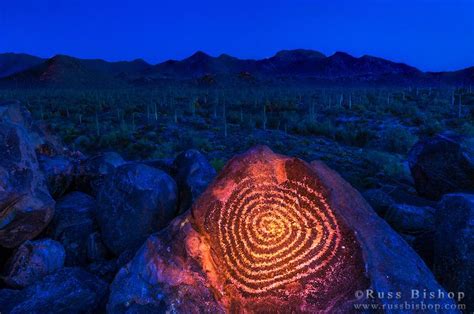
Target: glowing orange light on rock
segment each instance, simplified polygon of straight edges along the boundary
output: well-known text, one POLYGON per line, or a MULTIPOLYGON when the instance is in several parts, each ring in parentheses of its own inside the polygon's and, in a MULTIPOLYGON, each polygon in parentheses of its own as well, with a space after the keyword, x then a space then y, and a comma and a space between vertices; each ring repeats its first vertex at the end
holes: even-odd
POLYGON ((220 278, 224 296, 243 307, 254 308, 263 304, 302 310, 330 308, 341 299, 347 298, 361 276, 364 272, 359 248, 353 234, 334 213, 327 201, 324 188, 320 184, 308 165, 301 161, 277 155, 268 150, 262 150, 251 154, 231 163, 238 171, 232 168, 224 169, 227 177, 219 179, 193 209, 193 213, 202 232, 206 233, 212 249, 212 259, 220 278))

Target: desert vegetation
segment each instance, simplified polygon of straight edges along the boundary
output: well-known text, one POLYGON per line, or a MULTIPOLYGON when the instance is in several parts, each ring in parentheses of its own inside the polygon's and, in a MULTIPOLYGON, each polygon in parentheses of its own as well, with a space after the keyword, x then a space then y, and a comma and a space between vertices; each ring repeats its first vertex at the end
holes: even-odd
POLYGON ((342 173, 352 183, 361 188, 366 188, 381 184, 384 178, 388 180, 402 179, 406 174, 403 163, 407 152, 416 141, 443 131, 450 131, 469 136, 474 136, 474 94, 470 87, 447 88, 363 88, 281 87, 251 88, 182 87, 169 85, 164 87, 151 88, 84 90, 60 89, 0 90, 0 100, 17 99, 26 105, 36 119, 43 122, 71 148, 87 153, 116 151, 129 159, 152 159, 171 158, 186 149, 195 148, 207 153, 218 170, 228 158, 257 144, 267 144, 279 153, 294 155, 306 159, 318 157, 326 161, 342 173), (346 167, 354 163, 359 165, 346 167))

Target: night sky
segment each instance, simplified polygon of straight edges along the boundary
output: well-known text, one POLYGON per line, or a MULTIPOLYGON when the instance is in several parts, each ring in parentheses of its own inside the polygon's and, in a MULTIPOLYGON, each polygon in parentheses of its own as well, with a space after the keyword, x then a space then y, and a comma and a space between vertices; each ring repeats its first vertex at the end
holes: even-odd
POLYGON ((137 0, 130 1, 110 0, 19 0, 5 1, 0 1, 0 52, 23 52, 45 57, 61 54, 65 54, 83 58, 101 58, 112 61, 142 58, 151 63, 155 63, 170 59, 183 59, 199 49, 216 56, 224 52, 241 58, 258 58, 269 57, 279 50, 299 48, 315 49, 329 55, 337 51, 344 51, 357 56, 368 54, 407 63, 424 70, 454 70, 474 65, 474 0, 356 0, 311 0, 263 1, 255 0, 223 1, 189 0, 183 1, 137 0))

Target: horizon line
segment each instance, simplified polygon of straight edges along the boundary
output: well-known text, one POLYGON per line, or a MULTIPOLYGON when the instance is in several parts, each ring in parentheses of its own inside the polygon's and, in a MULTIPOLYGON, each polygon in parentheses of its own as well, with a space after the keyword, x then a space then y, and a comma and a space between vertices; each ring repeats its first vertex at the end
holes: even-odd
POLYGON ((455 72, 467 69, 473 68, 474 64, 466 67, 450 70, 423 70, 411 64, 404 61, 398 61, 379 56, 368 54, 363 54, 359 56, 342 50, 337 50, 332 53, 328 54, 318 50, 306 48, 295 48, 291 49, 281 49, 269 56, 258 58, 243 58, 223 52, 216 55, 208 53, 203 50, 199 49, 186 57, 179 59, 172 58, 164 59, 155 63, 147 61, 146 58, 141 57, 130 59, 109 59, 101 57, 81 57, 64 53, 54 53, 52 56, 46 57, 31 53, 25 52, 8 51, 4 52, 0 52, 0 55, 5 54, 10 54, 27 55, 47 60, 51 59, 58 56, 64 56, 84 60, 99 60, 111 63, 120 62, 126 62, 143 61, 149 65, 154 66, 170 61, 182 61, 188 59, 196 54, 201 53, 213 58, 218 58, 223 56, 227 56, 235 58, 239 60, 259 61, 271 58, 284 51, 293 51, 302 50, 320 53, 326 58, 333 56, 339 53, 343 53, 358 59, 364 57, 372 57, 382 59, 387 61, 406 65, 414 68, 422 72, 429 73, 440 73, 455 72))

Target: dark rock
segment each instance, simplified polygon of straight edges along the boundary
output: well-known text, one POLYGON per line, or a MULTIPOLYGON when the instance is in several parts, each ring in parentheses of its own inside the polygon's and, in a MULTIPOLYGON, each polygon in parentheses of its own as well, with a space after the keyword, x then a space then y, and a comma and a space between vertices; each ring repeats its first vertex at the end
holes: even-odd
POLYGON ((24 106, 18 101, 8 101, 0 103, 0 123, 9 122, 23 127, 29 135, 32 145, 34 150, 51 156, 63 152, 64 148, 58 137, 53 135, 49 132, 44 124, 33 120, 30 113, 25 106, 24 106))
POLYGON ((173 172, 173 164, 174 160, 172 159, 155 159, 151 160, 146 160, 142 162, 144 164, 148 166, 162 170, 169 174, 172 174, 173 172))
MULTIPOLYGON (((402 302, 413 303, 411 296, 412 289, 431 291, 444 291, 443 287, 438 284, 430 271, 416 253, 383 221, 374 215, 371 209, 355 189, 354 189, 336 173, 320 162, 313 162, 316 171, 326 186, 330 186, 330 203, 337 212, 341 214, 356 233, 364 251, 364 257, 368 273, 371 280, 371 289, 377 292, 398 291, 403 294, 399 300, 378 300, 378 303, 386 304, 402 302)), ((423 301, 431 306, 453 306, 454 302, 448 298, 437 298, 423 301)))
POLYGON ((206 284, 207 279, 203 270, 197 259, 193 258, 188 252, 192 241, 199 241, 196 232, 185 218, 172 220, 170 225, 156 235, 151 235, 132 261, 119 271, 110 287, 111 293, 107 307, 107 313, 147 313, 146 310, 159 313, 163 313, 172 309, 178 313, 189 313, 193 312, 210 313, 224 313, 212 292, 206 284))
POLYGON ((6 268, 2 276, 5 283, 12 287, 19 288, 25 287, 30 285, 47 275, 54 272, 64 266, 65 254, 64 248, 59 242, 49 239, 41 239, 43 240, 28 241, 23 244, 15 251, 13 255, 7 263, 6 268))
POLYGON ((87 270, 91 273, 105 281, 109 283, 111 283, 113 280, 119 268, 117 265, 117 261, 115 260, 99 260, 101 261, 96 261, 92 263, 87 266, 87 270))
POLYGON ((54 215, 54 201, 49 194, 44 177, 40 170, 32 142, 24 127, 7 121, 0 123, 0 246, 11 248, 19 245, 23 242, 37 236, 46 226, 54 215))
POLYGON ((410 244, 411 246, 425 262, 427 266, 431 269, 433 269, 434 257, 434 252, 435 230, 429 231, 418 234, 415 236, 410 244))
POLYGON ((380 189, 369 189, 362 194, 365 199, 371 206, 379 216, 383 217, 390 207, 395 204, 395 202, 392 197, 382 190, 380 189))
POLYGON ((415 182, 415 186, 418 192, 421 196, 436 200, 440 198, 443 194, 460 191, 470 191, 474 190, 474 158, 473 145, 468 143, 471 141, 452 134, 438 134, 440 135, 420 141, 411 149, 408 159, 411 172, 415 182))
POLYGON ((394 186, 391 190, 389 195, 395 202, 395 203, 411 205, 421 207, 435 207, 437 203, 436 201, 430 200, 419 196, 416 190, 411 184, 411 186, 403 185, 394 186))
POLYGON ((385 220, 398 232, 410 234, 417 234, 434 230, 434 216, 435 210, 430 207, 420 207, 403 204, 395 204, 390 207, 385 216, 385 220))
POLYGON ((111 251, 117 255, 128 249, 135 250, 145 241, 148 236, 166 226, 176 215, 177 189, 176 184, 172 178, 162 171, 142 164, 128 164, 117 168, 114 173, 106 177, 98 195, 98 205, 100 210, 96 213, 104 242, 111 251))
POLYGON ((181 213, 190 208, 193 203, 204 191, 216 175, 215 169, 210 164, 204 155, 197 150, 191 149, 184 152, 177 156, 173 163, 173 172, 178 186, 179 194, 179 209, 181 213))
POLYGON ((427 231, 425 232, 418 232, 417 234, 407 233, 399 233, 402 237, 415 251, 423 260, 427 266, 431 269, 433 269, 434 240, 434 231, 427 231))
POLYGON ((434 254, 434 272, 439 281, 447 290, 464 292, 466 296, 462 303, 467 303, 467 308, 466 312, 470 312, 474 310, 474 296, 473 292, 474 274, 474 194, 448 194, 443 197, 440 202, 436 212, 436 228, 434 254))
POLYGON ((20 102, 15 100, 10 101, 0 102, 0 122, 11 122, 22 126, 30 129, 33 123, 30 112, 25 108, 27 107, 22 106, 20 102))
POLYGON ((70 188, 73 181, 74 173, 74 165, 72 161, 68 158, 64 156, 59 155, 51 157, 43 155, 38 156, 40 166, 46 178, 48 188, 52 196, 56 199, 60 197, 66 193, 70 188))
POLYGON ((45 277, 40 281, 27 288, 20 290, 12 290, 6 289, 0 290, 0 312, 5 313, 97 313, 101 309, 108 290, 106 283, 95 276, 79 268, 63 268, 55 273, 45 277))
POLYGON ((108 255, 108 251, 103 242, 101 234, 99 232, 95 232, 91 234, 89 234, 87 242, 87 256, 90 262, 91 261, 99 261, 104 260, 106 259, 108 255))
MULTIPOLYGON (((7 267, 5 266, 9 258, 13 255, 14 249, 9 249, 1 247, 0 248, 0 273, 7 267)), ((0 280, 0 290, 4 284, 2 280, 0 280)))
MULTIPOLYGON (((398 291, 402 294, 400 299, 381 298, 372 301, 384 305, 414 302, 410 296, 411 290, 444 291, 420 258, 370 207, 358 193, 338 175, 320 162, 314 162, 310 165, 298 159, 275 154, 265 147, 258 147, 232 159, 194 204, 192 210, 173 220, 167 228, 149 238, 130 263, 119 271, 112 285, 107 310, 111 313, 123 313, 128 311, 221 312, 319 312, 352 312, 354 303, 371 303, 364 298, 355 301, 355 291, 371 288, 375 294, 398 291)), ((453 305, 452 300, 422 300, 429 304, 453 305)))
POLYGON ((77 189, 89 194, 96 195, 105 176, 114 172, 116 168, 126 163, 124 159, 116 152, 108 152, 93 156, 81 161, 78 166, 77 172, 76 183, 77 189))
POLYGON ((118 268, 122 268, 134 258, 136 251, 134 250, 127 250, 123 252, 122 252, 118 258, 117 257, 116 261, 118 268))
POLYGON ((96 261, 88 265, 87 270, 96 275, 102 279, 108 282, 112 282, 117 272, 128 263, 133 259, 135 252, 131 250, 127 250, 121 254, 118 258, 110 260, 102 260, 96 261))
POLYGON ((85 264, 87 261, 87 251, 89 235, 93 233, 97 230, 96 224, 94 220, 96 208, 96 203, 94 198, 82 192, 72 192, 59 199, 56 204, 56 211, 51 225, 52 235, 54 239, 62 243, 66 251, 66 266, 76 266, 85 264))

